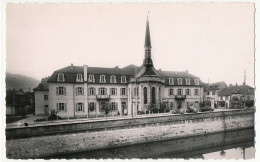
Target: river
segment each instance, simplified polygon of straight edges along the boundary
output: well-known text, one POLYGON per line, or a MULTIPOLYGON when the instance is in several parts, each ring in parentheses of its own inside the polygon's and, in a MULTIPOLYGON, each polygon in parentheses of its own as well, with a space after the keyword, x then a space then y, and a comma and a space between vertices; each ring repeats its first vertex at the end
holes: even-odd
POLYGON ((133 145, 125 146, 89 151, 73 153, 66 154, 62 154, 50 157, 46 157, 45 159, 74 159, 106 159, 110 158, 115 159, 137 158, 142 159, 153 158, 151 159, 164 158, 181 158, 188 159, 192 158, 211 159, 250 159, 254 158, 254 129, 242 129, 244 130, 239 130, 219 133, 197 136, 175 139, 133 145))

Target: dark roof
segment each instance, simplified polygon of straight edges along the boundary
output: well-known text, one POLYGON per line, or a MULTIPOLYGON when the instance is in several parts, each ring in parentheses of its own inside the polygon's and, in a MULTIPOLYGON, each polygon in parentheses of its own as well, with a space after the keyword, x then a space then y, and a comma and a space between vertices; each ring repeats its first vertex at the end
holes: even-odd
POLYGON ((217 82, 209 84, 210 83, 207 83, 203 84, 206 86, 204 87, 206 91, 217 90, 222 90, 223 87, 227 87, 226 83, 223 81, 219 82, 217 82))
POLYGON ((49 90, 48 83, 39 83, 39 84, 35 89, 34 87, 34 91, 48 91, 49 90))
POLYGON ((225 88, 221 91, 219 92, 219 96, 230 96, 230 95, 235 93, 237 94, 241 94, 245 93, 247 95, 254 95, 254 88, 251 87, 247 85, 243 86, 245 85, 240 85, 238 86, 234 86, 225 88))
POLYGON ((162 77, 171 78, 194 78, 198 79, 200 78, 186 72, 169 71, 158 71, 161 75, 162 77))
MULTIPOLYGON (((131 77, 134 77, 136 73, 141 73, 143 74, 139 76, 147 75, 150 76, 156 75, 165 79, 165 83, 169 85, 169 78, 175 78, 174 83, 177 83, 177 78, 181 78, 183 79, 188 78, 192 79, 190 81, 190 85, 194 85, 194 79, 198 79, 200 78, 186 72, 163 71, 158 71, 153 67, 137 66, 132 64, 122 68, 114 67, 115 68, 98 67, 87 67, 88 73, 88 77, 87 75, 88 78, 90 74, 94 75, 95 81, 95 83, 99 83, 99 79, 100 75, 105 75, 106 81, 106 83, 110 83, 110 76, 115 74, 117 83, 121 83, 121 76, 126 76, 127 80, 127 83, 129 83, 131 77)), ((77 74, 81 74, 84 75, 84 67, 82 66, 67 66, 67 67, 57 70, 52 74, 48 80, 49 83, 56 83, 57 81, 58 73, 63 73, 65 78, 65 83, 75 83, 77 74)), ((186 84, 184 80, 182 85, 186 84)), ((202 83, 200 80, 200 84, 202 83)))

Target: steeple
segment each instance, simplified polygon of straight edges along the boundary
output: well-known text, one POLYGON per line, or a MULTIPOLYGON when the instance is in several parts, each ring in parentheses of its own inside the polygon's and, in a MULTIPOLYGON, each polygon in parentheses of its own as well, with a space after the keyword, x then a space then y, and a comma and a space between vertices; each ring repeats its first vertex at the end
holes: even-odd
POLYGON ((149 25, 148 14, 147 16, 146 29, 145 38, 145 42, 144 46, 145 50, 145 58, 143 62, 143 65, 146 66, 153 66, 153 63, 151 57, 151 50, 152 46, 151 45, 150 34, 149 25))

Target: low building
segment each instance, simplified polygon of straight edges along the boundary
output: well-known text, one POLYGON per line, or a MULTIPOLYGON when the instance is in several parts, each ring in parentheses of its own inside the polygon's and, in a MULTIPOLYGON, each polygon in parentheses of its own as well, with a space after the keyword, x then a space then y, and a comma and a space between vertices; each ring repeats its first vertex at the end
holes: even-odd
POLYGON ((44 78, 40 81, 42 82, 34 89, 35 101, 35 115, 46 115, 50 114, 49 109, 49 89, 48 84, 47 82, 48 78, 44 78))
POLYGON ((231 86, 223 89, 219 94, 219 105, 221 105, 223 107, 224 104, 226 108, 235 108, 233 109, 240 108, 245 108, 254 107, 254 88, 244 84, 242 85, 231 86))
POLYGON ((223 89, 228 87, 227 85, 223 80, 222 82, 218 82, 209 84, 205 84, 205 90, 204 88, 205 97, 205 101, 211 102, 210 103, 211 108, 216 108, 218 107, 219 97, 219 91, 220 93, 223 89))

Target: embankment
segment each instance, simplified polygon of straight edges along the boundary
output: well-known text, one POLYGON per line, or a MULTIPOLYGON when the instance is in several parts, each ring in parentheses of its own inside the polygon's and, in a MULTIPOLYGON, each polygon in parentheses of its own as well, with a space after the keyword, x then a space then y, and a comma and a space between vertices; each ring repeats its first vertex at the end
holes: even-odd
POLYGON ((213 133, 250 128, 254 127, 254 109, 248 109, 246 110, 239 110, 216 112, 202 113, 194 114, 174 115, 170 114, 165 116, 147 117, 143 118, 139 117, 132 119, 127 119, 100 121, 88 121, 76 123, 57 124, 37 126, 33 126, 22 128, 6 128, 7 141, 6 145, 7 151, 7 157, 12 158, 36 158, 60 154, 98 149, 110 147, 114 147, 162 140, 192 136, 213 133), (24 138, 20 137, 28 137, 30 136, 34 136, 36 137, 24 138), (54 133, 56 135, 50 135, 54 133))

